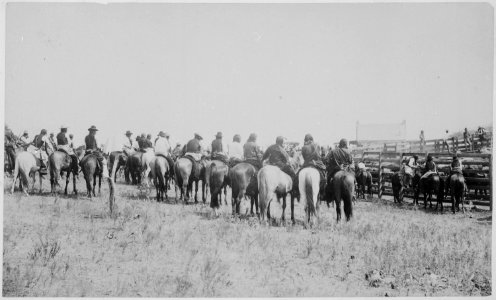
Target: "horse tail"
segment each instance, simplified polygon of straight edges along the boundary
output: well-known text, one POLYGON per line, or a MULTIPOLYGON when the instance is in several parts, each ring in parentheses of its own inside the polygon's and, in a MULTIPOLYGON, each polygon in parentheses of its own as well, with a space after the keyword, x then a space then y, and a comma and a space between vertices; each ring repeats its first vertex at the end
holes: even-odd
POLYGON ((352 216, 352 203, 354 195, 354 176, 350 175, 346 175, 342 180, 341 196, 343 200, 344 210, 344 211, 347 221, 349 221, 352 216))
POLYGON ((305 173, 304 183, 305 187, 305 192, 308 214, 314 214, 315 212, 315 206, 313 200, 313 192, 314 194, 313 187, 313 181, 310 173, 305 173))
POLYGON ((265 211, 267 203, 269 199, 267 199, 269 195, 269 185, 267 181, 267 176, 265 170, 262 169, 258 174, 257 177, 259 193, 259 203, 260 215, 262 219, 265 217, 265 211))

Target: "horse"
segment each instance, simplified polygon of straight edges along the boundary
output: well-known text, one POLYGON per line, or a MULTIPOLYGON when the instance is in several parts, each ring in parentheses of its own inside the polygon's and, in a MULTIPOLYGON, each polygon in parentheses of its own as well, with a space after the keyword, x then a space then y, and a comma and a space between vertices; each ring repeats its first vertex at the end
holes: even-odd
MULTIPOLYGON (((282 171, 278 167, 271 165, 265 165, 259 172, 257 176, 259 195, 259 204, 261 221, 264 221, 266 212, 268 220, 271 220, 270 209, 270 204, 276 197, 279 203, 282 197, 283 200, 281 221, 285 221, 286 195, 291 192, 293 183, 290 176, 282 171)), ((291 219, 294 224, 294 197, 291 195, 291 219)))
POLYGON ((225 199, 226 197, 226 187, 229 181, 228 174, 229 169, 227 165, 223 162, 219 160, 212 160, 210 164, 206 167, 206 183, 210 188, 210 192, 211 196, 210 205, 214 211, 215 215, 218 215, 218 210, 221 203, 221 197, 222 189, 224 189, 225 199))
POLYGON ((128 157, 126 166, 131 177, 132 183, 134 185, 141 184, 142 168, 142 160, 143 152, 138 151, 134 153, 133 153, 128 157))
POLYGON ((166 199, 168 199, 167 193, 171 167, 165 157, 157 155, 154 160, 150 164, 152 168, 152 176, 153 176, 157 194, 157 202, 164 201, 164 194, 166 199))
POLYGON ((154 149, 152 148, 147 148, 145 153, 143 153, 141 161, 141 169, 143 173, 142 177, 145 181, 145 186, 148 187, 150 186, 149 181, 149 176, 152 170, 151 163, 151 162, 155 160, 156 155, 155 157, 154 149))
POLYGON ((205 187, 206 183, 206 174, 205 170, 208 163, 206 159, 202 158, 200 162, 196 162, 199 169, 195 171, 192 175, 193 163, 190 159, 185 157, 182 157, 177 159, 174 165, 174 171, 176 186, 176 202, 177 200, 177 190, 180 189, 180 200, 183 200, 185 204, 189 199, 190 192, 192 192, 192 186, 195 182, 195 194, 194 198, 196 203, 198 203, 197 197, 198 189, 198 182, 202 180, 203 189, 202 190, 202 199, 204 204, 206 201, 206 197, 205 195, 206 191, 205 187))
POLYGON ((257 169, 253 165, 249 163, 242 162, 237 164, 229 170, 229 180, 231 185, 232 193, 231 201, 232 203, 232 209, 233 215, 240 214, 241 200, 248 196, 251 200, 251 215, 254 215, 253 209, 254 203, 256 207, 256 212, 258 215, 258 192, 257 169))
MULTIPOLYGON (((402 174, 401 171, 398 171, 393 174, 391 178, 392 186, 393 193, 394 203, 402 203, 403 201, 404 195, 408 187, 408 179, 406 174, 402 174)), ((411 177, 410 189, 412 189, 414 193, 416 193, 419 180, 420 180, 420 175, 416 171, 412 179, 411 177)))
POLYGON ((39 171, 41 163, 39 158, 38 158, 32 153, 24 151, 17 154, 15 158, 15 162, 13 183, 11 188, 11 192, 13 194, 17 178, 20 177, 20 187, 23 192, 27 195, 29 195, 28 191, 29 185, 29 177, 32 177, 33 182, 32 187, 32 191, 34 191, 35 178, 36 172, 38 172, 40 181, 40 187, 39 192, 41 195, 42 189, 42 176, 39 171))
POLYGON ((306 213, 305 223, 305 227, 312 223, 311 217, 314 216, 317 220, 317 225, 319 222, 319 200, 320 178, 320 173, 314 168, 310 167, 302 169, 299 173, 298 180, 300 199, 304 204, 304 209, 306 213))
POLYGON ((354 198, 355 188, 355 177, 353 173, 345 170, 341 170, 334 174, 333 181, 333 185, 334 199, 336 203, 337 221, 338 223, 341 218, 341 200, 343 200, 344 211, 347 221, 351 220, 352 214, 352 202, 354 198))
POLYGON ((127 170, 127 155, 122 151, 114 151, 110 153, 109 158, 109 171, 110 175, 113 168, 114 163, 117 162, 116 166, 114 181, 116 181, 117 173, 122 167, 124 170, 125 180, 128 184, 130 181, 128 168, 127 170))
POLYGON ((14 145, 16 144, 7 144, 9 145, 5 145, 4 154, 4 171, 13 174, 15 166, 15 159, 17 154, 26 150, 22 147, 18 147, 14 145))
POLYGON ((441 207, 441 212, 443 209, 443 190, 439 187, 441 187, 441 181, 440 177, 437 173, 433 173, 426 178, 420 178, 417 188, 415 190, 414 205, 418 205, 418 198, 421 191, 424 195, 424 208, 427 208, 427 197, 430 203, 430 208, 432 208, 432 195, 436 193, 436 201, 437 199, 436 208, 437 211, 439 203, 441 207))
POLYGON ((372 176, 370 172, 365 170, 360 170, 356 165, 355 171, 357 175, 356 177, 357 185, 357 195, 358 199, 360 197, 360 193, 362 194, 364 199, 365 199, 365 187, 367 187, 367 193, 371 198, 372 196, 372 176))
POLYGON ((462 210, 464 213, 465 209, 463 201, 464 195, 466 191, 466 184, 465 179, 463 175, 459 173, 455 173, 450 176, 450 187, 446 186, 446 191, 449 187, 451 199, 452 205, 452 209, 453 215, 455 212, 455 206, 458 211, 459 211, 459 207, 460 201, 462 204, 462 210))
POLYGON ((69 154, 64 151, 57 150, 50 155, 48 160, 49 162, 50 178, 51 188, 51 192, 53 195, 56 191, 56 186, 60 184, 58 182, 60 177, 65 171, 66 175, 66 184, 64 194, 66 195, 68 194, 67 190, 69 182, 71 172, 73 176, 73 191, 77 196, 76 179, 79 171, 78 160, 81 160, 84 154, 84 150, 78 150, 75 153, 78 158, 77 160, 73 160, 73 159, 69 154))
POLYGON ((101 190, 102 171, 99 167, 98 160, 96 156, 92 154, 87 154, 89 155, 84 156, 80 163, 84 176, 86 182, 88 197, 92 199, 92 195, 96 197, 95 188, 97 175, 99 178, 99 195, 101 190))

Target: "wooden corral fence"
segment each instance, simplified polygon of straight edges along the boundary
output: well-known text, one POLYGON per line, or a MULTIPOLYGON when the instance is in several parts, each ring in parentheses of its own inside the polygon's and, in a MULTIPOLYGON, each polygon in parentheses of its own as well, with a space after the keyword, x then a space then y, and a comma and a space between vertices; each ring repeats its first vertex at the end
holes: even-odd
MULTIPOLYGON (((419 155, 418 164, 424 164, 428 155, 430 154, 437 166, 438 172, 444 180, 448 176, 452 159, 452 154, 435 152, 431 153, 415 152, 395 152, 367 151, 359 152, 357 151, 353 154, 355 162, 363 162, 371 173, 373 178, 373 192, 377 194, 380 199, 384 195, 392 195, 392 189, 391 178, 394 173, 400 170, 403 161, 414 155, 419 155)), ((468 153, 462 153, 457 155, 463 164, 463 171, 466 181, 468 189, 467 200, 471 200, 475 205, 491 206, 492 210, 492 186, 491 182, 492 166, 492 154, 468 153)), ((413 194, 405 194, 406 197, 413 197, 413 194)))
MULTIPOLYGON (((360 142, 360 146, 356 149, 361 151, 378 152, 420 152, 424 153, 428 152, 432 153, 436 152, 447 152, 447 148, 443 148, 443 139, 433 139, 429 140, 426 140, 422 146, 419 140, 401 141, 378 141, 360 142)), ((479 136, 472 136, 470 139, 470 144, 464 142, 463 138, 452 137, 446 142, 448 142, 450 152, 454 152, 458 151, 471 153, 481 149, 483 147, 492 148, 492 142, 491 135, 486 135, 486 139, 481 142, 479 136)))

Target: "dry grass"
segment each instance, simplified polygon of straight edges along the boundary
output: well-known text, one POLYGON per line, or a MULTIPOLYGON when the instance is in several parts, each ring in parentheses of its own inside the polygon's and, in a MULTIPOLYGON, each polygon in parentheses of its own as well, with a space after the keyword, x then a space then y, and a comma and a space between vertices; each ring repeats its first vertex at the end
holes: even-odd
MULTIPOLYGON (((487 295, 491 290, 474 279, 474 272, 491 280, 491 226, 487 222, 477 220, 489 217, 491 212, 479 212, 453 215, 447 212, 443 214, 412 210, 409 206, 401 207, 379 201, 358 203, 354 208, 354 217, 351 222, 335 224, 335 210, 321 207, 321 223, 316 229, 306 230, 302 228, 303 204, 296 204, 297 226, 262 227, 255 218, 232 219, 230 207, 222 207, 223 216, 212 220, 209 206, 162 204, 140 197, 137 188, 118 184, 117 189, 117 215, 109 216, 106 196, 94 199, 43 195, 26 197, 18 193, 12 195, 4 194, 3 296, 137 296, 170 297, 219 296, 225 297, 280 296, 446 296, 487 295), (377 269, 378 280, 365 279, 365 274, 377 269)), ((84 192, 84 181, 79 181, 79 190, 84 192)), ((106 195, 108 190, 106 185, 101 191, 106 195)))

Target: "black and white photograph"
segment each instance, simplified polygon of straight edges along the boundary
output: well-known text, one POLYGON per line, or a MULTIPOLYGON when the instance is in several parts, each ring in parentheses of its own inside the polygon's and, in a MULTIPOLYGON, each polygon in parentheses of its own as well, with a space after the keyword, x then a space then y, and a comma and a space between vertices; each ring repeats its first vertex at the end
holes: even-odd
POLYGON ((2 297, 248 298, 297 297, 492 297, 492 227, 494 51, 494 2, 279 2, 273 3, 237 2, 207 3, 123 1, 72 2, 8 1, 2 1, 2 62, 0 66, 4 149, 2 175, 3 246, 2 297))

